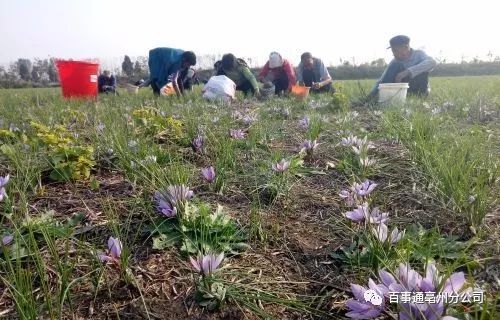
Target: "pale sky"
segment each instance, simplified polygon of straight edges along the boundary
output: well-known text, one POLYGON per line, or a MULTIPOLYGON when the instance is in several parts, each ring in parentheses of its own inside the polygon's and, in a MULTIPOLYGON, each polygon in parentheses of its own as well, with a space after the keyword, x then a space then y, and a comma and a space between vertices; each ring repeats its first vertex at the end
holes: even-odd
POLYGON ((453 61, 469 60, 476 56, 485 58, 489 51, 495 56, 500 56, 500 2, 492 0, 458 1, 423 0, 405 1, 401 0, 291 1, 254 0, 245 1, 213 0, 174 1, 162 0, 111 0, 107 1, 87 0, 0 0, 0 63, 4 64, 19 58, 48 57, 81 59, 96 58, 111 67, 118 67, 117 59, 125 54, 132 56, 147 56, 149 50, 156 47, 171 47, 194 51, 198 54, 219 54, 230 52, 242 57, 252 57, 263 65, 270 51, 277 51, 294 64, 298 63, 302 52, 309 51, 329 64, 339 64, 341 58, 360 63, 382 57, 389 61, 392 52, 386 50, 389 38, 397 34, 405 34, 410 37, 412 47, 424 49, 429 55, 453 61))

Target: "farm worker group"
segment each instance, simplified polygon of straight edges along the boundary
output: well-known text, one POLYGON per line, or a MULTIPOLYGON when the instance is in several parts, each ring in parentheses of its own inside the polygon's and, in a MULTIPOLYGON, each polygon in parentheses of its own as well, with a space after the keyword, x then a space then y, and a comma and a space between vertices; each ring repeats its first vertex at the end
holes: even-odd
MULTIPOLYGON (((238 58, 232 53, 224 54, 221 60, 214 64, 214 76, 225 76, 234 82, 237 91, 241 91, 246 95, 250 94, 259 97, 261 93, 259 82, 263 83, 265 87, 274 87, 274 94, 283 94, 291 91, 293 85, 309 86, 312 93, 333 92, 333 80, 323 61, 308 52, 302 54, 296 73, 291 63, 277 52, 271 52, 268 60, 256 78, 244 60, 238 58)), ((410 47, 410 38, 404 35, 399 35, 390 39, 389 43, 394 57, 376 83, 369 95, 369 99, 375 99, 378 93, 378 85, 382 83, 392 83, 405 82, 409 84, 408 94, 425 95, 429 94, 429 73, 436 65, 436 61, 421 50, 416 50, 410 47)), ((168 48, 156 48, 149 51, 149 64, 150 77, 148 81, 140 83, 141 87, 151 85, 154 94, 159 95, 162 89, 169 90, 173 94, 181 95, 185 90, 189 90, 196 81, 196 75, 193 67, 196 63, 196 55, 191 51, 168 48)), ((101 81, 99 81, 99 92, 106 92, 117 86, 103 80, 103 89, 101 89, 101 81)), ((105 76, 109 79, 109 72, 105 76)))

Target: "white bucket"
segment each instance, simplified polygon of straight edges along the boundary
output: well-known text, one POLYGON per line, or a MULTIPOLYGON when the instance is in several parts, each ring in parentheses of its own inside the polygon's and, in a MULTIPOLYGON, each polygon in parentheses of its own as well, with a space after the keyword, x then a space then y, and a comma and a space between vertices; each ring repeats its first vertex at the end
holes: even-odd
POLYGON ((378 86, 379 92, 379 96, 378 103, 382 104, 404 103, 406 99, 407 91, 409 87, 408 83, 383 83, 378 86))
POLYGON ((128 84, 126 88, 128 92, 129 93, 134 94, 138 94, 139 88, 138 86, 133 86, 135 85, 128 84))

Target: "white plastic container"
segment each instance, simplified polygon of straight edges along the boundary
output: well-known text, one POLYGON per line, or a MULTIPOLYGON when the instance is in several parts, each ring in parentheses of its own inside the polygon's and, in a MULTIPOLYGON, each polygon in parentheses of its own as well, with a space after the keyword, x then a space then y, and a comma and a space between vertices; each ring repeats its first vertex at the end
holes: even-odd
POLYGON ((135 85, 128 84, 126 87, 126 88, 128 92, 129 93, 134 94, 138 94, 139 88, 138 86, 133 86, 135 85))
POLYGON ((409 87, 409 83, 384 83, 378 85, 379 93, 379 97, 378 102, 385 105, 390 104, 404 103, 406 101, 407 91, 409 87))

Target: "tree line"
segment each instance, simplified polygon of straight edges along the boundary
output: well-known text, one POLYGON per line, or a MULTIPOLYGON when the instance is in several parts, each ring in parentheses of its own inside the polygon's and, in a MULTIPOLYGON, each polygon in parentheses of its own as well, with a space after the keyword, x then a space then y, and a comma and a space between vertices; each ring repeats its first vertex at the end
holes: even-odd
MULTIPOLYGON (((7 68, 0 66, 0 88, 42 87, 57 86, 59 80, 54 58, 42 59, 36 58, 32 61, 25 58, 19 58, 8 66, 7 68)), ((434 76, 467 76, 500 75, 500 56, 486 61, 475 58, 470 61, 463 61, 459 63, 451 63, 442 60, 431 74, 434 76)), ((381 58, 367 63, 355 65, 348 61, 344 61, 339 65, 328 68, 334 79, 339 80, 378 79, 388 64, 381 58)), ((137 57, 134 62, 129 56, 125 55, 120 68, 111 71, 117 76, 119 83, 131 83, 141 79, 149 78, 148 57, 137 57)), ((200 80, 206 80, 210 77, 212 64, 221 57, 214 55, 201 56, 200 64, 203 69, 198 72, 200 80)), ((248 61, 254 73, 261 71, 249 57, 248 61)))

